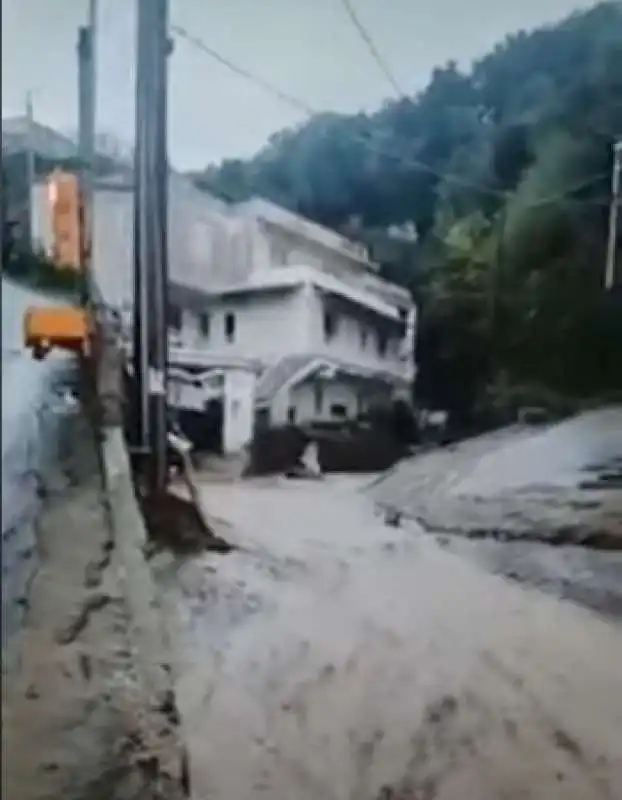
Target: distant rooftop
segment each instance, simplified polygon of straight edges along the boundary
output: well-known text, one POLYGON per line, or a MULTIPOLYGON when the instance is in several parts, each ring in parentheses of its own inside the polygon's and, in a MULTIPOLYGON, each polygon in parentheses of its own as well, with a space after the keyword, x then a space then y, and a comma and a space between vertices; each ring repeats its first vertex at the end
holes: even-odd
POLYGON ((2 153, 10 155, 25 151, 31 137, 32 148, 38 155, 48 158, 68 159, 77 157, 77 148, 75 143, 69 138, 49 127, 36 122, 30 122, 26 116, 2 119, 2 153))
MULTIPOLYGON (((61 161, 78 158, 78 146, 72 138, 36 121, 30 121, 25 115, 2 119, 2 148, 3 156, 23 153, 30 144, 37 156, 45 159, 61 161)), ((110 135, 102 134, 96 140, 97 156, 102 166, 98 187, 102 188, 119 189, 131 189, 133 181, 133 165, 131 148, 110 135)), ((171 169, 170 179, 175 191, 195 196, 198 202, 226 214, 231 209, 228 204, 204 191, 197 188, 192 180, 171 169)))

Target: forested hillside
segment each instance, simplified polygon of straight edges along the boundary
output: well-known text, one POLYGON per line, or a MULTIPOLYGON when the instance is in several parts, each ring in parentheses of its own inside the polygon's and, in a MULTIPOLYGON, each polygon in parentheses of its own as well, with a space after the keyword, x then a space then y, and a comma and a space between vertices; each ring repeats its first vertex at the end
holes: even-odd
POLYGON ((464 73, 452 62, 434 70, 426 88, 419 95, 386 103, 376 114, 350 116, 322 113, 294 130, 281 131, 249 162, 230 160, 195 175, 198 185, 237 200, 258 193, 301 213, 370 243, 386 272, 412 288, 421 303, 418 394, 424 401, 469 413, 492 385, 547 387, 567 397, 581 397, 622 388, 622 308, 617 314, 602 289, 613 146, 616 136, 622 136, 622 4, 609 2, 572 16, 552 27, 513 34, 464 73), (395 228, 408 223, 418 236, 397 238, 395 228))

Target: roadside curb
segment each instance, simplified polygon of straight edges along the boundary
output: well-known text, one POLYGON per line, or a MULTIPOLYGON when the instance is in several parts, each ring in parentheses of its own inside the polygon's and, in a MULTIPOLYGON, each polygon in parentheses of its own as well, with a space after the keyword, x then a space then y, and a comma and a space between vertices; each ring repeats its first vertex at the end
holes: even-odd
POLYGON ((164 612, 157 598, 155 585, 150 568, 145 558, 146 530, 135 496, 128 454, 121 427, 105 427, 101 444, 104 500, 107 515, 120 566, 120 578, 130 617, 130 625, 136 671, 146 711, 140 725, 150 758, 155 755, 160 774, 172 783, 167 786, 166 798, 172 800, 189 796, 182 787, 187 778, 185 749, 180 729, 180 719, 175 700, 174 681, 171 665, 172 655, 169 635, 166 629, 164 612))

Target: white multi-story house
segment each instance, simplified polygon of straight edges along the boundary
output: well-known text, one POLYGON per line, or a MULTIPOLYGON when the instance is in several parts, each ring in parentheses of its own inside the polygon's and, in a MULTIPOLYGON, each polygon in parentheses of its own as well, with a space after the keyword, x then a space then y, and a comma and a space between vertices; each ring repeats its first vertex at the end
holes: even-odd
MULTIPOLYGON (((408 391, 415 376, 414 353, 415 309, 409 292, 380 278, 364 247, 260 198, 233 206, 198 190, 189 180, 172 171, 169 184, 170 365, 169 386, 172 404, 201 411, 209 404, 221 406, 224 450, 236 450, 246 444, 257 420, 274 424, 355 417, 375 402, 389 399, 396 392, 408 391)), ((94 198, 93 271, 106 301, 127 315, 132 303, 132 252, 133 190, 131 168, 120 162, 118 172, 97 182, 94 198)), ((33 205, 33 237, 47 247, 51 243, 45 190, 39 185, 33 205)), ((73 144, 55 133, 70 148, 73 144)))
POLYGON ((364 247, 264 200, 255 199, 234 207, 235 220, 243 227, 249 255, 245 277, 209 291, 173 285, 173 343, 207 369, 245 364, 256 372, 254 405, 257 417, 265 423, 281 424, 356 417, 367 410, 371 404, 389 400, 395 392, 408 392, 414 378, 414 349, 415 309, 409 292, 380 278, 364 247))

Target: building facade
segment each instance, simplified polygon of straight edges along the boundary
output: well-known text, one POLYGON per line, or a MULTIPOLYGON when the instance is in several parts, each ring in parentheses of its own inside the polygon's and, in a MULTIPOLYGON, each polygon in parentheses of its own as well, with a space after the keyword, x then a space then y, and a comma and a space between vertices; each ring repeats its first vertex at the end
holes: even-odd
POLYGON ((227 364, 255 373, 255 419, 266 425, 356 418, 376 403, 387 402, 397 392, 408 394, 415 375, 414 357, 415 307, 408 292, 379 278, 363 247, 264 200, 253 200, 233 208, 239 222, 245 224, 251 260, 245 279, 208 292, 173 285, 170 343, 207 369, 227 364))

